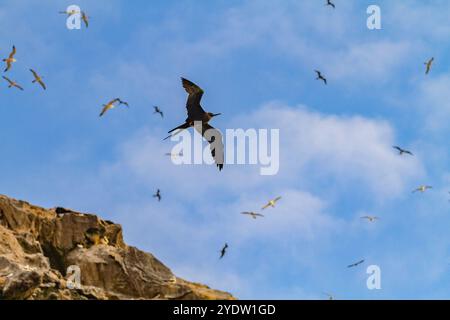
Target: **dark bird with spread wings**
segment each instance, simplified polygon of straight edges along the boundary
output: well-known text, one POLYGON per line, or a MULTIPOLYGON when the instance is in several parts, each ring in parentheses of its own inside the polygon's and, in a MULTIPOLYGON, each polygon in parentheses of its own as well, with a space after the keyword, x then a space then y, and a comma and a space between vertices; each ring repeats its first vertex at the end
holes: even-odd
POLYGON ((221 252, 220 259, 222 259, 225 255, 228 248, 228 244, 226 242, 225 244, 221 251, 219 252, 221 252))
POLYGON ((319 70, 313 70, 316 72, 317 76, 316 80, 322 80, 326 86, 327 84, 327 80, 322 74, 319 70))
POLYGON ((153 109, 154 107, 154 114, 160 114, 161 118, 162 117, 163 119, 164 115, 162 111, 158 106, 154 106, 153 109))
POLYGON ((157 189, 157 192, 152 196, 158 199, 158 201, 161 201, 161 197, 162 199, 160 189, 157 189))
POLYGON ((331 6, 334 10, 335 8, 335 4, 330 1, 332 0, 327 0, 327 2, 325 6, 331 6))
POLYGON ((363 259, 355 263, 348 265, 347 268, 352 268, 357 266, 365 262, 365 260, 363 259))
POLYGON ((426 66, 426 72, 424 73, 429 74, 430 71, 433 63, 434 61, 434 57, 432 57, 432 58, 428 60, 428 61, 424 63, 426 66))
POLYGON ((264 215, 258 213, 252 212, 242 212, 240 213, 244 215, 248 215, 250 216, 254 219, 257 219, 257 217, 264 217, 264 215))
POLYGON ((223 168, 224 160, 224 147, 222 139, 222 134, 216 129, 209 124, 209 122, 212 118, 221 114, 222 113, 217 113, 205 112, 200 103, 202 97, 204 92, 202 89, 192 82, 184 78, 181 78, 183 87, 188 94, 188 97, 186 105, 188 116, 184 123, 174 128, 167 133, 171 134, 163 140, 165 140, 177 134, 183 130, 193 127, 210 143, 211 154, 220 172, 223 168), (195 125, 196 123, 200 123, 202 127, 195 125))
POLYGON ((409 151, 398 146, 393 146, 394 149, 398 150, 399 154, 399 155, 408 154, 412 156, 413 156, 413 153, 409 151))

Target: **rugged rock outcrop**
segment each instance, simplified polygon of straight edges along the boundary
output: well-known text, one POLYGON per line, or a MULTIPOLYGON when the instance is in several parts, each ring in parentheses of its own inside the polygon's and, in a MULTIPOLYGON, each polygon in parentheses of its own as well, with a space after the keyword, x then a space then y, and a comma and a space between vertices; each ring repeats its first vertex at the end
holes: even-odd
POLYGON ((121 226, 112 222, 103 220, 94 215, 81 213, 61 208, 45 209, 0 195, 0 299, 234 299, 230 294, 211 289, 203 285, 189 282, 177 277, 164 265, 152 255, 125 244, 123 240, 121 226))

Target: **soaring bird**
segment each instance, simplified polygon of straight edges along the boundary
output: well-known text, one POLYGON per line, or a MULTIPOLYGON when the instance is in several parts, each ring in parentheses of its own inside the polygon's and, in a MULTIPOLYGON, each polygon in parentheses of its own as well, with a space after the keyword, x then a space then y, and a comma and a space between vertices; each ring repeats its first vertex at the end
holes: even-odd
POLYGON ((2 76, 9 84, 8 88, 15 87, 23 91, 24 90, 17 82, 13 81, 8 78, 4 76, 2 76))
POLYGON ((44 90, 46 90, 46 86, 42 79, 42 77, 37 74, 37 72, 32 69, 30 69, 30 70, 34 77, 34 81, 33 79, 32 83, 36 83, 36 82, 40 84, 44 90))
POLYGON ((222 136, 220 132, 209 124, 209 122, 212 118, 221 114, 222 113, 217 113, 205 112, 203 108, 201 107, 200 102, 204 92, 202 89, 192 82, 184 78, 181 78, 183 87, 188 94, 188 97, 186 105, 188 116, 184 123, 174 128, 168 132, 170 135, 163 140, 165 140, 190 127, 194 126, 195 122, 201 122, 203 128, 194 127, 204 138, 207 130, 212 139, 207 140, 210 145, 211 153, 220 172, 223 168, 224 160, 224 148, 222 140, 222 136), (219 139, 217 146, 215 140, 215 138, 219 139), (178 130, 175 134, 171 133, 178 130))
POLYGON ((266 205, 262 207, 262 211, 263 210, 269 207, 275 207, 275 203, 281 199, 281 196, 278 197, 274 199, 269 201, 266 205))
POLYGON ((428 189, 432 189, 432 186, 425 185, 421 185, 423 186, 420 186, 416 189, 412 191, 412 193, 419 192, 423 193, 424 192, 428 189))
POLYGON ((393 148, 399 151, 399 155, 408 154, 412 156, 413 156, 413 153, 398 146, 393 146, 393 148))
POLYGON ((432 65, 434 61, 434 57, 431 58, 431 59, 424 63, 426 66, 426 74, 428 74, 430 72, 432 65))
POLYGON ((158 106, 154 106, 154 114, 160 114, 163 119, 164 115, 160 108, 158 106))
POLYGON ((152 196, 158 199, 158 201, 161 201, 161 197, 162 199, 160 189, 157 189, 157 192, 152 196))
POLYGON ((264 215, 258 213, 252 212, 242 212, 240 213, 244 215, 248 215, 250 216, 254 219, 257 219, 257 217, 264 217, 264 215))
POLYGON ((327 79, 323 76, 319 70, 313 70, 317 73, 317 77, 316 80, 322 80, 325 84, 326 86, 327 82, 327 79))
POLYGON ((69 11, 67 10, 58 12, 61 14, 65 14, 69 16, 73 16, 72 15, 80 13, 80 12, 74 9, 73 9, 69 11))
POLYGON ((375 222, 373 221, 379 220, 379 217, 375 216, 364 216, 360 218, 362 219, 366 219, 370 222, 375 222))
POLYGON ((81 17, 82 21, 86 24, 85 25, 87 29, 89 25, 89 16, 87 16, 87 15, 83 10, 81 13, 81 17))
POLYGON ((128 103, 124 101, 123 102, 120 98, 116 98, 110 101, 106 104, 103 105, 103 108, 99 116, 101 117, 102 116, 109 110, 115 107, 117 106, 114 104, 118 103, 118 105, 122 105, 122 104, 128 107, 129 107, 128 103))
POLYGON ((328 298, 328 300, 335 300, 335 296, 329 293, 324 292, 323 294, 327 296, 328 298))
POLYGON ((325 6, 331 6, 334 10, 335 8, 334 2, 333 4, 330 0, 329 0, 327 0, 327 4, 326 2, 325 6))
POLYGON ((218 259, 222 259, 226 253, 226 252, 228 248, 228 244, 226 242, 223 248, 222 248, 220 252, 221 252, 220 258, 218 259))
POLYGON ((5 68, 4 72, 6 72, 11 68, 12 64, 13 63, 17 61, 14 57, 16 53, 16 48, 13 44, 12 51, 11 53, 10 53, 8 58, 3 59, 3 60, 6 64, 6 68, 5 68))
POLYGON ((178 154, 174 153, 168 153, 164 154, 167 156, 176 157, 183 157, 183 151, 180 151, 178 154))
POLYGON ((365 262, 365 260, 363 259, 355 263, 348 265, 347 268, 350 268, 355 267, 365 262))

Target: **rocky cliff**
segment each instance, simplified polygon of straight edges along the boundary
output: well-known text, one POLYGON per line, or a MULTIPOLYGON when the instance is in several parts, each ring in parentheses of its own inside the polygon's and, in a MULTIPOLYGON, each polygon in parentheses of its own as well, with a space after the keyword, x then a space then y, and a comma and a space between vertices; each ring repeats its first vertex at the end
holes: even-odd
POLYGON ((234 299, 231 295, 224 292, 213 290, 203 285, 189 282, 177 277, 164 265, 152 255, 125 244, 123 240, 121 226, 110 221, 103 220, 95 215, 76 212, 62 208, 46 209, 0 195, 0 299, 140 299, 234 299))

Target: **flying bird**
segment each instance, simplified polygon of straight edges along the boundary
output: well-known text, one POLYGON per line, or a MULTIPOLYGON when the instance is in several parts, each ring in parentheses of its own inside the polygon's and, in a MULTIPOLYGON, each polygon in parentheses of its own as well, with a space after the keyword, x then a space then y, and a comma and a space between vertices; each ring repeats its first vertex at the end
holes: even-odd
POLYGON ((322 80, 325 84, 326 86, 327 82, 327 79, 323 76, 319 70, 315 70, 316 74, 317 72, 317 76, 316 80, 322 80))
POLYGON ((365 262, 364 258, 363 260, 361 260, 355 263, 348 265, 347 268, 350 268, 355 267, 365 262))
POLYGON ((128 103, 123 101, 119 98, 116 98, 110 101, 106 104, 103 105, 103 108, 99 116, 101 117, 102 116, 109 110, 115 107, 117 106, 114 104, 118 103, 118 105, 122 105, 122 104, 128 107, 129 107, 128 103))
POLYGON ((180 151, 178 154, 174 153, 168 153, 164 154, 167 156, 176 157, 183 157, 183 151, 180 151))
POLYGON ((431 58, 431 59, 424 63, 426 66, 426 72, 424 73, 428 74, 430 72, 432 65, 434 61, 434 57, 431 58))
POLYGON ((275 203, 281 199, 281 196, 278 197, 274 199, 269 201, 266 205, 262 207, 262 211, 263 210, 267 208, 270 207, 274 208, 275 207, 275 203))
POLYGON ((328 298, 328 300, 335 300, 335 296, 329 293, 324 292, 323 294, 327 296, 328 298))
POLYGON ((15 87, 23 91, 24 89, 15 81, 13 81, 8 78, 4 76, 2 76, 9 84, 8 88, 15 87))
POLYGON ((188 116, 184 123, 174 128, 167 133, 171 134, 163 140, 165 140, 177 134, 183 130, 193 126, 208 142, 210 144, 211 154, 214 159, 219 171, 223 169, 224 159, 224 146, 222 140, 222 136, 220 132, 209 124, 209 122, 212 118, 221 114, 222 113, 217 113, 205 112, 203 108, 201 107, 200 102, 204 92, 202 89, 192 82, 184 78, 181 78, 183 87, 188 94, 188 97, 186 105, 188 116), (202 127, 194 126, 195 122, 201 122, 202 127), (208 140, 205 136, 205 133, 212 137, 208 140), (219 141, 216 145, 215 141, 216 137, 219 141), (177 132, 172 134, 175 130, 179 130, 177 132))
POLYGON ((335 8, 335 4, 333 3, 329 0, 327 0, 327 2, 325 6, 331 6, 334 10, 335 8))
POLYGON ((89 16, 87 16, 87 15, 83 10, 81 13, 81 17, 82 21, 86 24, 85 25, 87 29, 89 25, 89 16))
POLYGON ((362 219, 366 219, 370 222, 375 222, 373 221, 379 220, 379 217, 375 216, 364 216, 360 218, 362 219))
POLYGON ((220 250, 221 254, 219 259, 222 259, 225 255, 228 248, 228 244, 226 242, 225 244, 221 251, 220 250))
POLYGON ((16 48, 13 44, 12 51, 9 55, 8 58, 3 59, 3 60, 6 64, 6 68, 5 68, 4 72, 6 72, 11 68, 12 64, 13 63, 17 61, 14 57, 16 53, 16 48))
POLYGON ((160 114, 163 119, 164 115, 160 108, 158 106, 154 106, 154 114, 160 114))
POLYGON ((44 90, 46 90, 46 86, 42 79, 42 77, 37 74, 37 72, 32 69, 30 69, 30 70, 34 77, 34 81, 33 79, 32 83, 36 83, 36 82, 40 84, 44 90))
POLYGON ((63 11, 59 11, 60 14, 65 14, 69 16, 80 13, 80 12, 74 9, 73 9, 69 11, 67 10, 63 11))
POLYGON ((258 213, 252 212, 242 212, 240 213, 244 215, 248 215, 250 216, 254 219, 257 219, 257 217, 264 217, 264 215, 258 213))
POLYGON ((161 194, 160 189, 157 189, 157 192, 152 196, 158 199, 158 201, 161 201, 161 194))
POLYGON ((429 189, 432 189, 432 186, 425 185, 421 185, 423 186, 420 186, 416 189, 412 191, 412 193, 419 192, 423 193, 424 192, 429 189))
POLYGON ((412 156, 413 156, 413 153, 398 146, 393 146, 394 149, 398 150, 399 154, 399 155, 408 154, 412 156))

